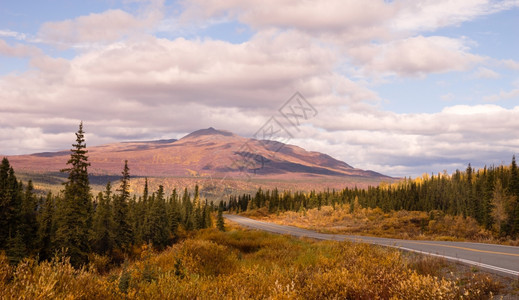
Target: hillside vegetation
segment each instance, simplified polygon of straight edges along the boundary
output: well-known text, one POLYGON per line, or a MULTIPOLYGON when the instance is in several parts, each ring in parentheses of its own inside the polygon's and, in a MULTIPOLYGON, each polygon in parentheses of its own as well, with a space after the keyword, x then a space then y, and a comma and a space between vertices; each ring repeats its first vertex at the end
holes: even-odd
POLYGON ((90 165, 81 123, 64 172, 63 188, 56 194, 50 192, 44 197, 37 196, 32 181, 25 183, 18 179, 7 158, 0 163, 0 289, 2 299, 225 299, 231 298, 320 299, 341 298, 364 299, 447 299, 458 298, 477 299, 486 298, 500 291, 501 286, 490 277, 473 272, 463 273, 437 260, 415 256, 407 256, 396 250, 361 244, 310 241, 235 229, 227 233, 222 215, 224 209, 237 212, 254 212, 281 216, 285 213, 321 217, 330 224, 336 224, 336 213, 345 221, 350 214, 355 220, 385 219, 395 224, 381 226, 382 234, 400 231, 399 222, 409 222, 404 228, 412 228, 417 232, 436 230, 439 235, 452 235, 441 228, 451 220, 457 225, 473 219, 472 225, 458 230, 466 233, 475 228, 484 228, 477 233, 507 239, 517 236, 519 179, 515 158, 510 167, 501 167, 475 172, 469 167, 465 173, 404 181, 400 183, 361 190, 356 188, 315 193, 264 191, 260 188, 255 195, 232 196, 227 203, 216 205, 203 199, 196 185, 192 195, 187 188, 167 190, 160 184, 156 190, 149 187, 145 178, 141 196, 133 195, 130 186, 130 168, 125 160, 117 188, 107 183, 103 192, 93 195, 88 169, 90 165), (408 214, 405 210, 419 210, 408 214))
POLYGON ((491 231, 485 229, 472 218, 468 217, 447 215, 440 211, 423 212, 419 211, 392 211, 385 213, 379 208, 366 208, 358 207, 353 211, 347 206, 336 205, 336 207, 324 206, 319 209, 315 208, 299 212, 288 211, 270 215, 265 208, 243 212, 242 215, 256 219, 313 230, 319 232, 326 233, 356 235, 363 235, 403 239, 462 241, 466 240, 482 242, 503 243, 517 245, 517 241, 501 239, 496 239, 491 231))
POLYGON ((149 190, 146 179, 141 197, 131 196, 129 167, 125 160, 118 187, 114 191, 109 181, 106 185, 105 190, 93 196, 88 172, 89 162, 81 123, 67 165, 63 172, 66 176, 62 190, 56 194, 49 193, 44 197, 38 197, 31 180, 25 183, 18 179, 8 159, 4 158, 0 164, 0 253, 4 252, 10 263, 16 264, 26 257, 36 257, 40 260, 49 260, 57 253, 61 253, 68 258, 74 267, 81 267, 91 262, 96 255, 104 257, 110 263, 116 265, 128 258, 133 258, 140 247, 145 244, 150 244, 156 249, 162 249, 174 243, 186 232, 211 227, 213 222, 211 216, 218 207, 200 198, 198 185, 194 187, 194 195, 190 194, 186 187, 182 193, 174 189, 167 195, 163 186, 159 185, 156 191, 149 190))
POLYGON ((438 260, 420 257, 409 257, 396 250, 364 244, 356 244, 348 242, 316 242, 253 231, 232 230, 227 232, 221 232, 214 229, 204 229, 157 254, 148 246, 141 247, 140 259, 107 272, 102 260, 91 262, 86 268, 74 269, 67 260, 57 257, 52 260, 38 263, 32 259, 24 259, 16 267, 10 266, 4 255, 0 257, 0 288, 4 299, 208 299, 332 299, 336 298, 361 299, 483 299, 500 292, 502 286, 487 275, 472 272, 458 273, 438 260))
MULTIPOLYGON (((331 190, 310 193, 259 189, 254 195, 231 196, 225 208, 232 212, 243 213, 261 209, 255 214, 276 215, 286 212, 297 212, 301 217, 301 222, 308 222, 313 213, 323 220, 315 220, 310 226, 318 227, 324 225, 330 230, 341 229, 350 232, 366 232, 390 236, 401 230, 410 237, 416 237, 422 235, 446 235, 454 238, 481 239, 493 239, 507 241, 519 238, 519 172, 514 156, 510 166, 493 167, 475 170, 469 165, 465 172, 457 171, 451 175, 441 174, 414 179, 405 179, 395 184, 383 184, 365 189, 347 188, 339 191, 331 190), (331 206, 331 211, 327 209, 321 213, 315 213, 327 206, 331 206)), ((295 214, 287 214, 285 220, 293 219, 295 214)))

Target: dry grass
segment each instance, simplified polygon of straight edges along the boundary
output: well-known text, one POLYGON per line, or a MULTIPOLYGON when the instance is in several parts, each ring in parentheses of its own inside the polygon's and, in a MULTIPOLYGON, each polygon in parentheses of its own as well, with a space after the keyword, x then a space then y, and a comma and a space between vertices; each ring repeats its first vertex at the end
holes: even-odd
POLYGON ((317 232, 356 235, 364 235, 393 238, 409 239, 462 241, 466 240, 482 242, 489 242, 516 245, 518 241, 510 241, 496 240, 491 232, 479 226, 475 220, 469 217, 453 216, 437 211, 429 213, 418 211, 393 211, 385 213, 379 208, 357 208, 351 214, 349 205, 335 207, 323 206, 319 211, 317 208, 298 212, 285 212, 278 214, 268 214, 265 208, 246 212, 247 216, 284 225, 289 225, 313 230, 317 232))
POLYGON ((15 268, 10 267, 4 257, 0 255, 0 287, 3 299, 207 299, 416 299, 485 299, 498 292, 500 287, 489 277, 456 277, 446 278, 438 272, 442 267, 441 263, 406 257, 396 250, 369 245, 344 242, 317 242, 253 231, 233 230, 223 233, 209 228, 158 254, 146 247, 141 250, 141 259, 101 276, 94 268, 79 270, 74 270, 66 260, 57 260, 38 264, 28 259, 15 268))

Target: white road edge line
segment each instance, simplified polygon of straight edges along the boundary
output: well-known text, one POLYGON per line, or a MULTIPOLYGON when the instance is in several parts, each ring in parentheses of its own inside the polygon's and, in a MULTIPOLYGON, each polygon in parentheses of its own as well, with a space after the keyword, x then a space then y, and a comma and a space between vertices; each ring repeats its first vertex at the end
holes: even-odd
MULTIPOLYGON (((487 269, 511 275, 515 276, 519 276, 519 272, 499 267, 477 262, 465 259, 448 256, 437 254, 430 252, 422 251, 408 248, 394 245, 387 245, 374 243, 373 241, 358 240, 345 237, 349 240, 355 242, 368 243, 379 246, 386 247, 390 247, 406 251, 408 251, 431 256, 438 257, 453 261, 476 266, 487 269)), ((294 236, 299 236, 289 232, 287 233, 283 233, 277 232, 272 229, 272 231, 262 228, 254 226, 255 225, 252 221, 248 227, 251 227, 257 230, 267 231, 279 234, 286 234, 294 236)), ((321 236, 315 237, 310 236, 312 235, 307 235, 306 237, 322 240, 338 240, 331 237, 325 238, 321 236)), ((268 226, 273 224, 271 223, 254 220, 268 226)), ((275 228, 275 226, 269 226, 275 228)), ((343 241, 345 239, 340 239, 343 241)))
POLYGON ((386 246, 395 248, 407 251, 418 253, 431 256, 443 258, 449 260, 463 263, 476 266, 483 268, 500 272, 516 276, 519 276, 519 272, 499 267, 481 263, 465 259, 452 257, 423 251, 411 249, 409 248, 397 246, 392 246, 386 245, 386 246))

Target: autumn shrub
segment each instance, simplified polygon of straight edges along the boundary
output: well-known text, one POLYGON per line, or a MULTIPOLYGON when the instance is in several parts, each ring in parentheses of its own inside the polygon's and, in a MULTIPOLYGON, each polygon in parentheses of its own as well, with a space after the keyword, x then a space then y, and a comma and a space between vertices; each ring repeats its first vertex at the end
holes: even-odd
POLYGON ((266 217, 250 212, 251 216, 285 225, 291 225, 327 233, 355 234, 376 236, 392 238, 417 239, 450 240, 454 241, 461 240, 488 241, 493 239, 492 233, 477 224, 475 219, 468 217, 447 215, 439 211, 424 212, 420 211, 409 211, 401 210, 384 213, 381 208, 365 208, 357 207, 352 213, 347 206, 324 206, 320 209, 314 208, 303 213, 289 211, 278 214, 272 214, 266 217))
POLYGON ((445 259, 437 257, 419 255, 412 253, 408 253, 407 258, 407 266, 411 269, 415 270, 419 275, 427 275, 440 276, 444 268, 448 265, 445 259))
POLYGON ((210 230, 201 230, 197 237, 201 239, 212 241, 220 245, 226 246, 237 250, 244 253, 249 253, 254 252, 260 249, 269 239, 265 238, 265 233, 259 231, 246 234, 242 231, 235 230, 228 233, 224 233, 220 231, 210 230))
POLYGON ((477 273, 473 273, 465 279, 461 280, 465 281, 463 287, 462 294, 469 296, 474 299, 485 299, 492 295, 497 295, 503 287, 501 283, 495 281, 492 277, 487 274, 477 273))
POLYGON ((261 207, 261 208, 250 210, 245 211, 241 214, 248 217, 265 217, 269 216, 269 212, 267 207, 261 207))
POLYGON ((163 273, 180 273, 201 276, 216 276, 233 272, 237 267, 238 258, 235 252, 229 248, 211 241, 199 239, 188 239, 165 250, 159 255, 154 255, 147 259, 134 263, 134 269, 136 269, 136 278, 142 278, 144 270, 156 269, 163 273))
POLYGON ((111 262, 111 257, 106 255, 101 255, 94 253, 93 253, 89 255, 89 268, 98 273, 103 274, 107 273, 111 268, 112 267, 111 262))
POLYGON ((420 275, 415 272, 411 272, 408 277, 402 280, 395 285, 393 292, 394 298, 399 299, 453 299, 460 298, 460 289, 454 282, 428 275, 420 275))
POLYGON ((12 267, 9 263, 9 261, 5 253, 1 252, 0 253, 0 288, 7 285, 11 280, 12 278, 13 272, 12 267))
POLYGON ((63 258, 55 257, 52 261, 39 263, 32 259, 24 259, 15 268, 11 280, 2 291, 4 299, 105 299, 117 299, 119 296, 110 283, 105 281, 95 273, 82 269, 74 269, 67 258, 63 258))
POLYGON ((237 258, 236 254, 226 247, 210 241, 200 240, 187 240, 172 248, 177 248, 182 261, 185 260, 195 262, 185 266, 190 268, 189 272, 209 276, 216 276, 222 274, 228 274, 234 271, 237 266, 237 258))
POLYGON ((66 259, 56 258, 50 262, 38 263, 32 260, 24 260, 16 268, 9 266, 5 257, 0 256, 0 285, 3 299, 319 299, 482 299, 498 292, 500 287, 490 278, 478 273, 463 277, 447 278, 440 271, 442 264, 428 261, 417 263, 420 256, 412 257, 394 249, 360 243, 325 241, 320 242, 254 231, 235 230, 223 233, 213 229, 201 231, 187 239, 161 252, 154 251, 152 247, 144 246, 139 250, 140 256, 137 260, 128 262, 104 275, 94 272, 95 268, 85 269, 74 269, 66 259), (254 245, 254 251, 240 243, 243 239, 246 245, 254 245))

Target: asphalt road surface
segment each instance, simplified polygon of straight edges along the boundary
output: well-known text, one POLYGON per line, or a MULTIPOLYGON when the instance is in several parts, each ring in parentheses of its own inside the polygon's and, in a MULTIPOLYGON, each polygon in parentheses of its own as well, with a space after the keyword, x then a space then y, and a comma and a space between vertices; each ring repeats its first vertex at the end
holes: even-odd
POLYGON ((475 266, 499 274, 515 278, 519 277, 519 247, 490 244, 462 242, 407 240, 361 236, 330 234, 324 234, 309 230, 250 219, 245 217, 234 215, 223 215, 229 220, 250 228, 280 234, 285 234, 300 237, 305 237, 322 240, 331 240, 342 241, 347 240, 392 247, 400 249, 443 258, 449 260, 475 266))

